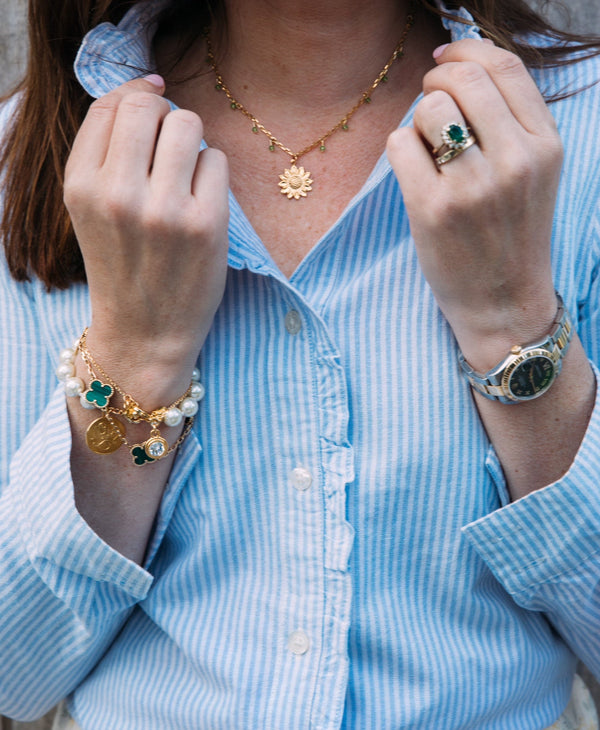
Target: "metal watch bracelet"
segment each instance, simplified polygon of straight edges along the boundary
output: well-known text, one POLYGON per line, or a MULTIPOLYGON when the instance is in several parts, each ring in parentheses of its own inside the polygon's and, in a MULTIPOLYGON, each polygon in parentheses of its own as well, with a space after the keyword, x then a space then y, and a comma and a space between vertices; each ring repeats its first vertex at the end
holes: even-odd
POLYGON ((472 388, 488 399, 510 404, 532 400, 546 393, 559 374, 573 334, 572 320, 561 296, 557 293, 558 307, 551 332, 541 340, 521 346, 513 347, 508 355, 496 366, 485 373, 479 373, 472 368, 460 352, 459 359, 461 369, 472 388))

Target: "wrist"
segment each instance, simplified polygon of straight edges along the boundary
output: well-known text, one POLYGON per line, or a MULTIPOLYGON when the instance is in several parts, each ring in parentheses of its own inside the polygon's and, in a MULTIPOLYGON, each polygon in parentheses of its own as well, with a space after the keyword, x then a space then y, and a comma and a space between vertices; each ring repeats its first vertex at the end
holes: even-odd
POLYGON ((90 450, 99 455, 112 454, 125 445, 129 450, 134 464, 140 466, 157 461, 175 452, 190 432, 198 407, 198 402, 204 398, 205 390, 200 381, 200 372, 194 367, 190 383, 184 392, 169 404, 149 408, 141 403, 114 380, 94 358, 88 347, 86 328, 73 348, 65 348, 60 355, 61 363, 55 373, 64 383, 65 395, 69 398, 77 398, 85 411, 102 412, 99 416, 87 424, 86 441, 90 450), (164 432, 179 428, 180 434, 173 444, 168 441, 164 432), (145 425, 150 431, 140 443, 136 443, 140 425, 145 425), (84 369, 89 377, 86 382, 84 369))
POLYGON ((490 399, 505 403, 514 403, 532 400, 542 396, 552 385, 561 371, 563 360, 569 348, 573 333, 573 327, 570 315, 564 305, 562 298, 556 294, 558 305, 550 328, 545 335, 522 345, 513 345, 501 361, 486 371, 478 371, 465 357, 462 352, 458 358, 462 370, 473 390, 490 399))
POLYGON ((553 290, 550 295, 525 305, 513 303, 492 310, 472 312, 461 318, 455 317, 450 322, 461 352, 470 365, 479 372, 486 372, 495 366, 514 348, 538 341, 546 336, 555 321, 557 312, 557 295, 553 290))
MULTIPOLYGON (((87 346, 94 359, 108 375, 147 410, 151 410, 175 399, 189 387, 192 374, 200 348, 200 344, 190 346, 189 342, 172 338, 155 342, 147 339, 138 341, 124 339, 120 337, 107 337, 90 326, 87 335, 87 346)), ((81 364, 85 372, 85 366, 81 364)))

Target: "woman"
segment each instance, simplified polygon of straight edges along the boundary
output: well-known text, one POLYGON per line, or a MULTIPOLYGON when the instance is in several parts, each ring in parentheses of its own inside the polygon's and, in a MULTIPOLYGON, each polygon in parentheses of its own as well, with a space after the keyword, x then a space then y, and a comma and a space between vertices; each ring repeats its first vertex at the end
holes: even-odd
POLYGON ((4 430, 2 486, 2 585, 0 711, 15 718, 33 719, 70 694, 62 728, 499 728, 595 727, 585 693, 574 679, 575 655, 600 672, 599 521, 600 419, 593 364, 600 361, 598 150, 591 140, 600 121, 598 45, 592 39, 571 50, 520 2, 468 2, 447 11, 402 0, 303 2, 232 0, 214 3, 142 1, 47 9, 32 2, 33 60, 39 71, 4 109, 5 126, 21 111, 20 134, 6 137, 2 357, 4 430), (74 67, 85 92, 100 99, 89 107, 67 72, 73 48, 90 25, 74 67), (50 123, 38 116, 45 93, 59 99, 50 123), (71 149, 64 178, 64 213, 57 185, 65 149, 71 149), (519 50, 535 76, 513 55, 490 40, 519 50), (560 100, 547 107, 537 87, 560 100))

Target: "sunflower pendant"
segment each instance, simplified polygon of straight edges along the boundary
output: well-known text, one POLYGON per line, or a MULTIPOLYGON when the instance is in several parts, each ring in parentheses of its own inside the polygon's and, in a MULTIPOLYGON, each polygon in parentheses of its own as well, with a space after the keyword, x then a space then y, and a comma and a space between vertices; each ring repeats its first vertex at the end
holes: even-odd
POLYGON ((305 171, 304 167, 298 167, 293 163, 290 168, 285 170, 280 176, 280 181, 278 184, 281 189, 282 194, 287 195, 288 199, 293 198, 297 200, 303 197, 307 197, 308 192, 312 191, 312 185, 313 181, 310 177, 310 171, 305 171))

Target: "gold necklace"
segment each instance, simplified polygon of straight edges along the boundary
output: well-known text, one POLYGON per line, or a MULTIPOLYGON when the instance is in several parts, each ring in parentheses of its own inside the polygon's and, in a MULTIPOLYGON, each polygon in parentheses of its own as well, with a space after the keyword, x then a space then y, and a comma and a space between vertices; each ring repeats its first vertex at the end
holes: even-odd
POLYGON ((214 53, 208 32, 206 32, 207 54, 207 61, 215 74, 217 91, 222 91, 228 99, 232 110, 242 112, 252 123, 252 132, 256 134, 262 133, 269 138, 269 149, 272 153, 278 148, 287 154, 290 158, 290 167, 285 169, 279 177, 280 192, 290 199, 299 199, 305 197, 312 189, 311 173, 301 166, 296 165, 297 161, 309 152, 319 147, 321 153, 326 151, 325 141, 339 130, 345 131, 349 130, 349 120, 362 106, 371 102, 371 95, 378 86, 388 80, 388 72, 393 63, 404 55, 404 44, 409 32, 414 24, 414 14, 410 8, 403 32, 390 58, 369 88, 363 92, 356 104, 344 115, 340 121, 319 137, 296 153, 278 140, 272 132, 268 129, 240 102, 233 95, 225 83, 217 65, 214 53))

